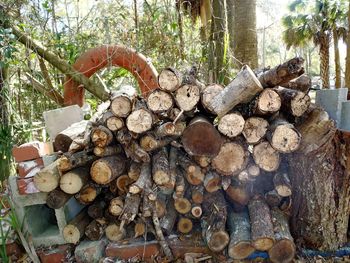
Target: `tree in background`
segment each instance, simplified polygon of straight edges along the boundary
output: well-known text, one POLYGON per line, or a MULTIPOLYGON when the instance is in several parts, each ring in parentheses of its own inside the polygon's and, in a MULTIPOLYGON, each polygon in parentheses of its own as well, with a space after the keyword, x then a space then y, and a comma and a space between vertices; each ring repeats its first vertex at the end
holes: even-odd
POLYGON ((348 20, 348 26, 347 43, 347 48, 346 65, 345 82, 345 86, 348 88, 350 88, 350 0, 349 3, 347 16, 348 20))
POLYGON ((332 38, 333 31, 336 27, 336 23, 341 20, 341 17, 337 16, 339 9, 335 6, 344 1, 316 0, 317 1, 295 0, 289 5, 289 9, 292 14, 284 17, 283 20, 283 24, 286 28, 283 34, 284 40, 288 48, 293 47, 304 46, 313 40, 314 45, 319 46, 320 62, 320 72, 323 88, 330 88, 329 69, 329 50, 332 38))
POLYGON ((233 1, 228 1, 228 3, 234 4, 233 10, 234 10, 233 14, 234 18, 233 24, 228 26, 233 28, 233 35, 230 35, 230 40, 233 51, 234 56, 238 63, 234 63, 240 68, 242 64, 248 64, 252 68, 258 68, 258 47, 256 25, 256 0, 252 0, 248 1, 244 0, 235 0, 233 1))

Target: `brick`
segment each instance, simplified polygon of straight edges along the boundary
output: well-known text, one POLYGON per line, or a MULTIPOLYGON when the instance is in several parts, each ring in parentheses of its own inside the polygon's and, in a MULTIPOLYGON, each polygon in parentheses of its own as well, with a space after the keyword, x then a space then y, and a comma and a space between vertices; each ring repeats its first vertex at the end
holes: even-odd
POLYGON ((98 263, 101 258, 104 257, 105 252, 105 248, 108 242, 106 239, 102 239, 98 241, 89 241, 85 240, 81 242, 80 243, 75 249, 75 254, 74 252, 75 258, 77 263, 98 263))
POLYGON ((32 160, 39 158, 43 156, 52 154, 53 152, 53 148, 52 143, 47 143, 35 141, 23 144, 19 146, 15 146, 12 150, 12 154, 16 162, 20 162, 32 160))
POLYGON ((6 255, 10 258, 12 262, 16 262, 24 255, 25 251, 21 245, 20 245, 16 242, 6 243, 6 255))
POLYGON ((18 171, 18 176, 21 177, 32 177, 38 173, 43 167, 44 169, 44 163, 42 158, 36 158, 38 159, 22 162, 18 163, 17 167, 18 171))
POLYGON ((55 247, 45 248, 44 248, 37 250, 37 253, 40 259, 41 263, 56 263, 71 262, 70 259, 72 258, 74 246, 72 245, 66 244, 64 245, 60 245, 55 247))
POLYGON ((18 191, 20 195, 24 195, 36 193, 37 193, 41 192, 35 187, 34 182, 34 177, 28 177, 22 178, 18 177, 16 182, 17 184, 18 191))

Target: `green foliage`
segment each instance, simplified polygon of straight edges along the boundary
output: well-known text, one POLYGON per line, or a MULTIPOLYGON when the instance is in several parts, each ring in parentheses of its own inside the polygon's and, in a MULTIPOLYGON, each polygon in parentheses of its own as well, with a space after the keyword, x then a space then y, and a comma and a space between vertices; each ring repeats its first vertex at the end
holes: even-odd
POLYGON ((4 125, 0 125, 0 181, 2 182, 9 176, 11 169, 11 153, 13 141, 11 140, 12 136, 12 131, 10 127, 4 125))

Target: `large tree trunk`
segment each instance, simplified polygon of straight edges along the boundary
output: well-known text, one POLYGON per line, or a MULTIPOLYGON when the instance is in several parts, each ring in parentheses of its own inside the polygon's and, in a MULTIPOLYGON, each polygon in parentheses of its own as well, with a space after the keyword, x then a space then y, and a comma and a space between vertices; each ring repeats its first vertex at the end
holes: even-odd
POLYGON ((350 162, 348 161, 350 156, 350 134, 345 132, 337 131, 333 121, 329 120, 327 115, 323 110, 316 108, 310 112, 301 125, 297 126, 303 138, 299 151, 289 156, 290 174, 292 189, 292 197, 293 203, 291 219, 291 229, 297 244, 316 249, 325 250, 334 250, 344 245, 347 240, 348 221, 350 208, 349 204, 350 196, 350 176, 349 172, 350 162))
POLYGON ((328 89, 330 88, 329 71, 329 53, 330 39, 329 35, 322 35, 320 38, 320 74, 322 82, 322 88, 324 89, 328 89))
POLYGON ((334 53, 335 71, 335 88, 341 88, 341 70, 340 59, 338 43, 339 39, 338 38, 338 33, 336 29, 333 30, 334 49, 334 53))
MULTIPOLYGON (((234 33, 233 37, 234 45, 234 55, 236 59, 240 62, 244 64, 248 64, 252 68, 258 68, 258 48, 256 26, 256 0, 234 0, 234 33)), ((236 63, 239 69, 241 67, 241 63, 236 63)))
MULTIPOLYGON (((345 82, 345 87, 349 88, 350 86, 350 29, 348 30, 347 39, 347 48, 346 65, 345 82)), ((350 3, 349 1, 348 18, 348 25, 350 25, 350 3)))
POLYGON ((212 11, 211 30, 208 59, 209 65, 209 83, 221 83, 225 76, 225 68, 227 52, 225 50, 225 44, 227 36, 227 28, 226 15, 225 0, 217 0, 212 2, 212 11))

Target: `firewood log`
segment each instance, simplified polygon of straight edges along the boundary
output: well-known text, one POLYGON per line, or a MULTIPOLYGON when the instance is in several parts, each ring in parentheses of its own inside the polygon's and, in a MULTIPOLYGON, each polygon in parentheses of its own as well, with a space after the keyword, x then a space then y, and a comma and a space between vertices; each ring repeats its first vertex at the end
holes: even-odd
POLYGON ((267 204, 272 208, 273 207, 278 207, 280 204, 282 200, 282 196, 279 195, 275 189, 272 190, 267 192, 266 192, 264 196, 267 204))
POLYGON ((273 148, 280 152, 284 153, 288 153, 293 152, 297 150, 301 142, 301 136, 297 129, 295 128, 293 124, 289 123, 284 119, 280 117, 273 119, 269 128, 266 136, 270 143, 273 148))
POLYGON ((143 221, 139 219, 139 221, 138 219, 136 223, 135 221, 134 231, 135 233, 134 238, 141 237, 139 236, 144 236, 146 232, 146 225, 143 221))
POLYGON ((97 157, 93 155, 89 155, 86 151, 82 151, 71 154, 67 153, 65 154, 58 159, 58 169, 59 169, 61 173, 71 170, 78 167, 91 165, 91 163, 97 159, 97 157))
POLYGON ((167 212, 160 220, 160 226, 163 231, 168 235, 170 235, 172 232, 174 228, 176 221, 178 213, 177 212, 175 209, 174 204, 175 203, 170 200, 169 199, 167 206, 167 212))
POLYGON ((85 230, 85 234, 88 239, 92 241, 96 241, 101 239, 105 233, 105 228, 107 227, 107 223, 105 219, 99 218, 101 219, 95 219, 90 222, 89 225, 86 226, 85 230))
POLYGON ((223 250, 228 245, 229 241, 229 236, 225 229, 227 217, 226 203, 222 191, 217 191, 213 193, 205 193, 204 197, 203 208, 203 213, 201 221, 202 232, 203 238, 207 244, 210 250, 215 252, 219 252, 223 250))
POLYGON ((211 162, 211 158, 206 156, 194 156, 192 157, 194 161, 198 164, 199 164, 200 167, 205 168, 209 167, 211 162))
POLYGON ((47 197, 46 202, 47 206, 53 209, 58 209, 64 206, 67 202, 73 196, 64 192, 59 189, 55 189, 49 193, 47 197))
POLYGON ((251 221, 251 231, 252 245, 258 250, 264 251, 268 251, 272 247, 274 243, 274 235, 272 221, 269 207, 263 199, 259 196, 255 196, 253 199, 251 199, 248 205, 250 219, 251 221))
POLYGON ((115 155, 119 154, 123 152, 122 147, 119 145, 112 145, 114 146, 101 147, 97 147, 99 146, 94 147, 93 153, 97 156, 100 157, 105 157, 113 155, 115 155))
POLYGON ((146 185, 151 179, 151 167, 150 163, 143 163, 141 167, 140 175, 136 181, 129 187, 129 192, 132 194, 136 194, 140 193, 144 190, 146 185))
POLYGON ((191 198, 194 204, 201 204, 203 202, 204 192, 204 186, 202 185, 196 185, 191 187, 191 198))
POLYGON ((60 177, 60 173, 57 166, 58 166, 58 160, 47 166, 37 173, 34 177, 34 184, 37 189, 42 192, 50 192, 57 188, 59 185, 60 177))
POLYGON ((100 184, 104 185, 109 183, 123 173, 126 165, 126 162, 124 158, 120 156, 111 156, 107 157, 104 157, 98 160, 97 160, 92 164, 90 172, 92 180, 99 184, 100 184))
POLYGON ((251 69, 247 66, 243 66, 242 70, 237 74, 236 78, 217 95, 211 100, 210 106, 219 117, 221 117, 231 110, 238 104, 250 102, 255 96, 259 92, 263 90, 262 86, 251 69))
POLYGON ((217 155, 220 149, 222 143, 222 139, 219 133, 215 128, 209 121, 202 117, 197 117, 192 120, 186 128, 182 136, 182 143, 187 153, 191 155, 197 155, 213 157, 217 155))
POLYGON ((184 169, 185 171, 185 177, 188 183, 192 185, 198 185, 202 183, 204 179, 204 173, 202 172, 200 167, 189 159, 189 158, 182 154, 179 154, 178 157, 178 165, 184 169))
POLYGON ((178 108, 174 107, 168 111, 167 114, 167 118, 171 120, 175 123, 178 121, 183 121, 185 120, 187 115, 189 114, 187 113, 189 112, 185 113, 181 110, 178 108))
POLYGON ((193 110, 196 106, 200 99, 200 90, 199 86, 191 84, 185 84, 178 88, 175 92, 174 98, 178 107, 185 112, 193 110))
POLYGON ((169 157, 169 172, 170 178, 169 182, 160 186, 159 187, 161 193, 165 195, 170 195, 174 192, 175 184, 176 186, 177 170, 177 164, 178 156, 177 158, 178 152, 177 148, 171 146, 170 148, 169 157))
POLYGON ((113 114, 118 117, 125 118, 129 115, 132 109, 132 103, 135 97, 136 93, 136 89, 133 88, 129 86, 124 86, 117 91, 112 94, 110 109, 113 114))
POLYGON ((227 142, 222 145, 218 154, 212 161, 212 166, 216 171, 222 175, 227 176, 235 175, 237 174, 246 167, 248 160, 249 152, 246 150, 244 145, 238 141, 233 142, 227 142))
POLYGON ((281 84, 289 81, 298 77, 304 73, 303 62, 304 64, 304 59, 300 57, 296 57, 294 58, 289 60, 273 68, 261 73, 258 78, 264 88, 271 87, 271 88, 281 84))
POLYGON ((230 113, 225 115, 221 118, 220 119, 218 125, 218 130, 224 135, 230 138, 232 138, 238 136, 242 132, 244 127, 245 121, 241 114, 238 112, 233 112, 235 113, 230 113))
POLYGON ((248 144, 256 144, 258 143, 264 138, 268 128, 269 124, 265 119, 258 117, 249 117, 245 122, 245 124, 242 133, 246 140, 248 144))
POLYGON ((292 194, 292 189, 289 177, 287 171, 281 171, 277 173, 276 173, 273 178, 273 182, 275 187, 275 189, 280 196, 284 197, 291 196, 292 194))
POLYGON ((260 170, 259 166, 254 163, 250 163, 249 165, 248 163, 247 169, 249 176, 253 178, 259 176, 260 174, 260 170))
POLYGON ((128 174, 129 178, 133 181, 136 181, 139 177, 141 172, 141 168, 142 164, 141 163, 133 162, 135 161, 131 162, 130 166, 128 170, 128 174))
POLYGON ((147 134, 146 134, 140 138, 140 145, 146 152, 150 152, 161 148, 171 143, 174 139, 173 137, 169 137, 157 138, 153 134, 149 133, 147 134))
POLYGON ((104 113, 102 117, 103 123, 107 128, 113 132, 115 132, 119 130, 125 126, 124 120, 120 117, 115 116, 111 111, 108 111, 104 113))
POLYGON ((112 132, 106 127, 101 125, 100 126, 93 128, 92 132, 91 133, 91 140, 94 145, 100 147, 105 147, 109 145, 113 140, 113 136, 112 132))
POLYGON ((143 149, 141 147, 132 137, 130 133, 127 129, 123 129, 119 131, 118 130, 116 137, 118 142, 122 145, 124 150, 127 157, 132 159, 133 161, 140 162, 150 162, 151 159, 148 153, 143 149))
POLYGON ((191 217, 195 218, 193 219, 197 219, 201 218, 203 211, 201 205, 197 205, 199 204, 195 205, 192 205, 191 212, 191 217))
POLYGON ((154 182, 158 185, 162 185, 167 184, 170 180, 169 164, 168 155, 168 154, 166 147, 162 148, 156 153, 152 156, 152 177, 154 182))
POLYGON ((132 195, 129 193, 126 197, 124 203, 124 208, 121 215, 119 216, 119 220, 123 221, 127 224, 128 224, 134 220, 138 213, 139 207, 141 201, 141 197, 140 194, 136 194, 132 195))
POLYGON ((253 147, 253 157, 255 162, 262 170, 270 172, 275 171, 278 169, 280 162, 280 157, 278 152, 271 146, 269 142, 265 141, 263 141, 253 147))
POLYGON ((83 134, 85 133, 86 127, 88 123, 88 121, 84 120, 73 124, 64 130, 57 134, 55 138, 54 139, 54 143, 53 143, 55 151, 67 152, 74 139, 79 137, 83 134))
POLYGON ((148 96, 146 100, 147 100, 147 104, 148 108, 149 109, 154 113, 160 113, 169 111, 173 106, 173 99, 171 95, 168 92, 157 89, 154 89, 148 96))
POLYGON ((180 233, 185 234, 187 234, 191 232, 193 228, 193 223, 191 219, 184 217, 180 217, 177 224, 177 229, 180 233))
POLYGON ((90 223, 91 220, 87 214, 87 212, 84 208, 80 213, 63 228, 63 236, 66 242, 69 243, 77 244, 80 240, 84 234, 86 226, 90 223))
POLYGON ((84 149, 88 148, 89 145, 91 140, 91 131, 93 124, 93 118, 91 118, 88 122, 85 128, 85 131, 73 139, 73 140, 69 147, 68 152, 72 153, 84 150, 84 149))
POLYGON ((116 216, 120 216, 123 211, 124 205, 123 198, 119 196, 114 198, 110 201, 110 202, 108 210, 111 215, 116 216))
POLYGON ((184 215, 185 214, 187 214, 191 209, 191 203, 188 199, 183 197, 184 198, 176 198, 174 201, 174 206, 177 212, 184 215))
POLYGON ((283 263, 291 262, 294 258, 296 252, 296 248, 292 237, 289 230, 288 220, 286 216, 278 209, 272 209, 271 212, 272 219, 274 230, 274 235, 276 241, 272 248, 268 251, 271 262, 278 263, 284 262, 283 263))
POLYGON ((249 216, 247 211, 242 212, 240 213, 236 213, 230 210, 227 217, 228 227, 230 235, 230 242, 228 246, 228 253, 231 258, 240 260, 246 258, 254 252, 255 250, 251 243, 251 230, 249 216))
POLYGON ((177 168, 176 171, 176 178, 175 187, 174 198, 179 198, 184 197, 185 192, 186 188, 186 183, 184 179, 185 178, 184 174, 185 174, 181 169, 177 168))
POLYGON ((307 94, 311 88, 312 84, 311 78, 308 76, 304 74, 305 75, 302 75, 297 78, 285 83, 281 84, 280 86, 290 89, 301 91, 307 94))
POLYGON ((122 240, 126 235, 126 233, 125 229, 118 224, 114 223, 112 224, 110 224, 106 227, 105 232, 106 236, 110 241, 114 242, 122 240))
POLYGON ((161 218, 166 214, 167 210, 166 206, 167 204, 167 196, 160 193, 158 193, 155 202, 155 208, 157 215, 158 218, 161 218))
POLYGON ((212 170, 211 170, 206 173, 203 184, 204 184, 205 190, 210 193, 217 191, 220 189, 221 189, 221 176, 216 172, 212 170))
MULTIPOLYGON (((113 189, 115 193, 125 194, 126 193, 129 191, 129 187, 132 183, 132 181, 128 175, 126 174, 124 174, 120 176, 115 180, 111 183, 112 185, 114 181, 114 187, 117 189, 113 189)), ((110 186, 110 191, 111 189, 111 184, 110 186)), ((113 192, 112 190, 111 192, 113 192)))
POLYGON ((250 193, 248 190, 249 185, 244 184, 235 178, 231 180, 231 183, 225 191, 229 201, 230 201, 233 203, 237 203, 243 206, 247 205, 250 199, 250 193))
POLYGON ((266 88, 250 103, 251 111, 254 115, 264 115, 271 114, 275 113, 279 111, 281 107, 281 99, 278 93, 272 89, 268 88, 266 88))
POLYGON ((221 93, 224 88, 224 87, 218 84, 211 84, 207 86, 206 86, 202 92, 201 95, 201 102, 203 106, 207 111, 211 113, 215 113, 213 108, 211 106, 211 102, 214 98, 216 96, 220 93, 221 93))
POLYGON ((88 207, 88 211, 87 211, 89 216, 94 219, 98 219, 103 217, 104 215, 105 208, 107 207, 107 202, 106 204, 105 200, 99 200, 97 201, 96 201, 88 207))
POLYGON ((142 101, 138 101, 135 105, 134 109, 133 110, 127 118, 126 121, 126 126, 128 130, 134 133, 139 134, 143 133, 151 129, 153 125, 153 114, 148 110, 146 105, 142 101))
POLYGON ((89 180, 89 169, 86 167, 80 167, 72 170, 64 174, 61 178, 60 183, 60 187, 63 192, 70 194, 75 194, 79 192, 82 188, 89 180))
POLYGON ((85 205, 90 204, 95 200, 100 193, 101 192, 101 188, 91 183, 87 183, 89 184, 84 185, 79 192, 79 193, 76 194, 75 197, 80 203, 85 205))
POLYGON ((167 91, 172 92, 176 91, 180 86, 182 83, 182 74, 175 69, 171 68, 166 68, 162 70, 158 76, 158 81, 159 87, 163 90, 167 91))
POLYGON ((310 96, 300 91, 285 88, 281 87, 276 87, 274 90, 278 93, 281 98, 282 102, 281 110, 286 113, 296 117, 299 117, 303 115, 307 110, 310 106, 311 102, 310 96))

